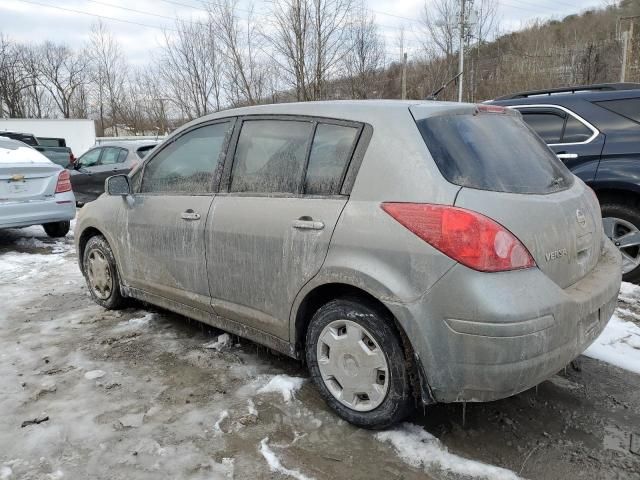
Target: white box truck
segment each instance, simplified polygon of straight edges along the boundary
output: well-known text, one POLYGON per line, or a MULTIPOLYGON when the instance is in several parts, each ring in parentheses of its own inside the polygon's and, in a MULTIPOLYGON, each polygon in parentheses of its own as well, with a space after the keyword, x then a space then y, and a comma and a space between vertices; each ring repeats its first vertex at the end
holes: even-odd
POLYGON ((37 137, 42 137, 65 138, 67 147, 70 147, 75 157, 79 157, 96 143, 95 124, 93 120, 85 119, 12 119, 0 118, 0 131, 9 131, 32 134, 37 137))

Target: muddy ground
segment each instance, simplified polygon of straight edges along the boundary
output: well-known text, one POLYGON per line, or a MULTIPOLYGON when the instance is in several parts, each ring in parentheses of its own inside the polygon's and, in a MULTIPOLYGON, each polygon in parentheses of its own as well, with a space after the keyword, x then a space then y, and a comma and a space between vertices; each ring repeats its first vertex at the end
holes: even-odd
MULTIPOLYGON (((39 227, 0 231, 0 478, 201 479, 247 478, 386 479, 465 478, 465 458, 511 470, 480 474, 490 478, 572 479, 640 479, 640 456, 629 451, 633 433, 640 444, 640 376, 582 356, 577 369, 570 367, 538 387, 511 398, 492 403, 468 405, 463 427, 461 405, 437 405, 416 413, 408 422, 419 426, 438 438, 424 441, 425 452, 454 452, 452 469, 434 455, 426 460, 404 455, 382 438, 341 421, 327 409, 299 363, 273 354, 249 341, 233 338, 225 346, 216 341, 222 332, 176 315, 141 305, 119 312, 106 312, 91 301, 77 266, 71 236, 59 242, 47 238, 39 227), (47 419, 39 423, 21 426, 24 421, 47 419)), ((624 308, 640 313, 640 300, 624 308)))

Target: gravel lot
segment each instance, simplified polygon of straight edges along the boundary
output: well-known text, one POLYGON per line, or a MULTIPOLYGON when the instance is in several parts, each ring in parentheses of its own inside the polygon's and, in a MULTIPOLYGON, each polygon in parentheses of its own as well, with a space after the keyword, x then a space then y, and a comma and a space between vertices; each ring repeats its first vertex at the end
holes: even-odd
MULTIPOLYGON (((0 231, 0 467, 0 479, 220 479, 233 478, 358 479, 493 478, 588 479, 640 479, 640 374, 585 357, 537 388, 495 403, 468 405, 464 427, 461 405, 439 405, 426 409, 391 431, 378 433, 357 429, 338 419, 326 408, 300 364, 258 346, 177 315, 142 306, 118 312, 106 312, 91 301, 79 271, 71 237, 57 241, 48 239, 40 227, 0 231)), ((639 352, 640 288, 625 284, 617 313, 619 326, 628 330, 619 338, 609 339, 591 355, 621 364, 605 351, 622 352, 626 362, 639 352)))

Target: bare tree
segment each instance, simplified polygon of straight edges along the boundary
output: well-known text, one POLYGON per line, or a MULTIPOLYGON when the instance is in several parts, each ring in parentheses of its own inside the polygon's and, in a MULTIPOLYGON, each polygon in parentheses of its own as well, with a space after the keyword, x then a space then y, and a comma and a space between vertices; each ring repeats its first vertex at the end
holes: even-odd
POLYGON ((241 19, 237 6, 238 0, 221 0, 220 2, 209 4, 209 18, 212 29, 221 47, 225 63, 224 68, 226 83, 226 92, 231 105, 246 104, 252 105, 260 102, 265 93, 268 70, 265 62, 261 61, 260 55, 263 50, 263 37, 259 34, 257 25, 253 18, 253 6, 250 6, 246 17, 241 19))
POLYGON ((318 100, 325 96, 324 88, 327 81, 334 73, 341 57, 346 51, 350 15, 352 11, 352 0, 275 0, 273 9, 275 27, 272 33, 267 34, 275 54, 274 58, 287 74, 289 83, 295 88, 298 100, 318 100))
POLYGON ((295 89, 297 101, 306 101, 311 99, 308 59, 308 46, 311 27, 311 21, 308 0, 278 0, 274 3, 273 12, 275 27, 268 35, 268 39, 272 47, 274 54, 272 58, 281 68, 286 82, 295 89))
POLYGON ((31 77, 28 71, 24 67, 24 53, 21 46, 11 41, 6 37, 0 34, 0 116, 17 117, 24 116, 25 108, 23 95, 25 90, 28 89, 31 83, 31 77))
POLYGON ((126 82, 128 75, 128 66, 120 45, 103 23, 99 21, 92 26, 88 54, 91 65, 91 80, 97 102, 100 127, 103 132, 107 126, 112 126, 116 134, 120 118, 120 107, 123 102, 127 87, 126 82))
POLYGON ((459 18, 459 0, 434 0, 430 1, 425 1, 421 19, 425 32, 426 43, 424 45, 426 51, 431 52, 435 50, 446 57, 452 56, 456 52, 459 18))
POLYGON ((184 117, 192 119, 220 109, 221 102, 220 59, 220 51, 214 35, 212 25, 178 21, 176 25, 177 33, 165 32, 163 49, 163 53, 159 61, 159 72, 167 89, 167 95, 172 98, 175 105, 184 117))
POLYGON ((60 45, 49 42, 45 42, 38 50, 36 61, 38 76, 38 82, 47 90, 63 118, 71 118, 73 98, 87 82, 87 63, 86 56, 83 52, 75 51, 64 45, 60 45))
POLYGON ((383 40, 379 33, 374 15, 366 7, 362 0, 353 13, 353 19, 348 28, 347 47, 347 52, 342 58, 342 64, 349 81, 352 98, 368 98, 374 93, 376 77, 383 66, 385 57, 383 40))

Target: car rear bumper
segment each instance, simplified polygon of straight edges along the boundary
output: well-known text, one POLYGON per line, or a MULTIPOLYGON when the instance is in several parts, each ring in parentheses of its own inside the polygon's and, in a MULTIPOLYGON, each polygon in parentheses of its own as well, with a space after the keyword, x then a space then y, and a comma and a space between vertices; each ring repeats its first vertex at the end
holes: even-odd
POLYGON ((411 304, 386 303, 404 327, 419 358, 434 399, 441 402, 470 401, 489 401, 511 396, 534 386, 556 373, 584 351, 601 333, 614 311, 621 280, 621 260, 618 250, 607 240, 599 262, 588 275, 575 284, 565 289, 560 288, 537 268, 499 273, 480 273, 457 264, 420 300, 411 304))
POLYGON ((74 196, 72 192, 66 192, 64 193, 56 194, 53 198, 45 200, 18 202, 0 202, 0 228, 5 228, 24 227, 28 226, 61 221, 67 221, 73 219, 76 213, 75 200, 74 196))

